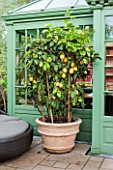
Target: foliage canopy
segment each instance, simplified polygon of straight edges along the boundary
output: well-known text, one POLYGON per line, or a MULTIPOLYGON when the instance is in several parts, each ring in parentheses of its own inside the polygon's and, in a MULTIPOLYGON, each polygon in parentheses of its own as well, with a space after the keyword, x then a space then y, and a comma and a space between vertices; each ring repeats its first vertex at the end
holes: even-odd
POLYGON ((71 122, 71 107, 80 105, 84 108, 84 89, 85 79, 88 74, 88 65, 93 63, 98 58, 98 53, 95 52, 90 44, 91 44, 91 36, 93 33, 93 31, 89 31, 89 26, 82 30, 77 26, 70 22, 66 21, 66 25, 63 27, 53 27, 49 24, 42 32, 38 39, 31 42, 29 49, 24 56, 24 60, 26 60, 26 66, 29 71, 29 76, 26 82, 26 86, 33 100, 35 105, 41 113, 43 117, 43 121, 45 121, 44 112, 44 106, 46 106, 48 114, 50 114, 51 118, 51 122, 54 122, 56 118, 59 121, 63 122, 63 118, 66 118, 67 122, 71 122))

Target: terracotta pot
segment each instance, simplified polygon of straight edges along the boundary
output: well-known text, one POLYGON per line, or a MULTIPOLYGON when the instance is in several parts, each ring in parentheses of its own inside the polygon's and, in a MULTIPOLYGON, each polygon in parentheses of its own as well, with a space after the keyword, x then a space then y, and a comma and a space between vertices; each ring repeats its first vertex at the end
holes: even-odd
POLYGON ((53 153, 65 153, 71 151, 75 144, 75 142, 76 136, 79 131, 79 127, 82 121, 80 118, 76 118, 79 119, 75 122, 69 123, 61 123, 63 124, 55 123, 56 124, 42 122, 40 118, 36 119, 36 123, 38 124, 38 130, 42 137, 44 144, 43 144, 45 149, 50 152, 53 153))

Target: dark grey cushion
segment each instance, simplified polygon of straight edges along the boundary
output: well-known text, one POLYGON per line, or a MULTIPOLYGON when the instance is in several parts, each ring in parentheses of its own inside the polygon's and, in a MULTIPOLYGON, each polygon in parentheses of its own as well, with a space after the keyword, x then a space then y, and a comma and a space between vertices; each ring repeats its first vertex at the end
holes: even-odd
POLYGON ((0 115, 0 122, 13 121, 17 121, 21 119, 21 118, 9 116, 7 115, 0 115))
POLYGON ((0 139, 3 139, 12 138, 23 133, 27 130, 29 126, 28 123, 24 122, 26 121, 20 120, 18 121, 14 121, 0 122, 0 139))

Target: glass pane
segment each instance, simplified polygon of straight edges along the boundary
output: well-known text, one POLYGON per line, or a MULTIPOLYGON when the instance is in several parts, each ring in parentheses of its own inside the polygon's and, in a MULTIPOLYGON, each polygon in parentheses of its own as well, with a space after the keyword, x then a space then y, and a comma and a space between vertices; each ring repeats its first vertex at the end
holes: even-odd
POLYGON ((105 65, 106 63, 105 74, 105 90, 113 90, 113 43, 111 42, 107 42, 106 45, 106 58, 105 65))
POLYGON ((87 87, 91 88, 92 86, 92 82, 93 84, 92 80, 93 70, 91 65, 89 63, 88 68, 88 75, 86 79, 84 80, 87 82, 86 87, 87 87))
POLYGON ((23 48, 23 47, 25 43, 25 30, 18 30, 20 31, 16 31, 16 48, 23 48))
POLYGON ((16 50, 16 67, 24 67, 24 62, 21 61, 21 60, 25 53, 24 50, 16 50))
POLYGON ((27 40, 28 44, 30 40, 31 42, 32 40, 37 38, 37 29, 28 29, 27 32, 27 40))
MULTIPOLYGON (((24 69, 25 63, 25 61, 20 60, 24 57, 25 51, 25 50, 29 50, 30 42, 32 42, 32 40, 37 38, 37 29, 29 29, 27 30, 22 30, 16 31, 16 43, 15 56, 16 54, 15 59, 16 57, 15 64, 15 85, 18 86, 24 86, 25 80, 27 75, 27 71, 25 67, 24 69), (28 44, 26 49, 26 43, 28 44), (25 36, 26 34, 24 33, 27 33, 27 36, 25 36)), ((16 87, 15 91, 16 95, 16 104, 19 105, 25 105, 26 103, 30 104, 32 103, 32 99, 30 102, 30 98, 27 102, 25 96, 25 88, 20 87, 16 87)))
POLYGON ((93 25, 84 25, 84 28, 89 27, 89 31, 91 40, 93 43, 93 34, 90 33, 93 31, 93 25))
POLYGON ((17 68, 15 69, 16 75, 16 85, 24 85, 25 79, 25 71, 20 69, 21 68, 17 68))
POLYGON ((106 81, 105 86, 105 90, 113 90, 113 68, 106 68, 105 71, 105 83, 106 81))
POLYGON ((16 100, 16 104, 19 105, 25 105, 25 89, 23 88, 18 88, 20 87, 16 88, 15 87, 16 100))
POLYGON ((76 0, 61 0, 63 1, 59 0, 52 0, 50 4, 46 7, 46 9, 50 9, 61 8, 67 8, 72 6, 76 4, 75 3, 78 1, 76 0))
POLYGON ((28 29, 27 32, 27 46, 26 51, 28 51, 30 47, 30 43, 34 40, 37 39, 37 29, 28 29))
POLYGON ((24 12, 28 12, 28 13, 32 11, 32 12, 35 11, 36 11, 36 12, 40 10, 44 10, 48 4, 49 2, 50 4, 50 0, 40 0, 42 1, 38 1, 29 5, 28 5, 24 8, 22 8, 18 11, 19 13, 24 12))
POLYGON ((105 116, 113 116, 113 94, 105 94, 105 116))
POLYGON ((93 86, 92 88, 93 84, 92 86, 93 81, 92 80, 93 70, 91 65, 87 66, 89 67, 88 72, 89 73, 86 79, 84 80, 88 83, 84 86, 86 86, 85 91, 85 99, 84 97, 85 107, 87 109, 92 109, 92 104, 93 90, 93 86))
POLYGON ((108 65, 113 66, 113 42, 110 42, 106 43, 106 65, 108 65))
POLYGON ((109 16, 105 18, 105 38, 108 39, 112 39, 113 37, 113 16, 109 16))
POLYGON ((34 104, 32 98, 32 97, 28 92, 27 97, 27 104, 29 105, 33 105, 34 104))

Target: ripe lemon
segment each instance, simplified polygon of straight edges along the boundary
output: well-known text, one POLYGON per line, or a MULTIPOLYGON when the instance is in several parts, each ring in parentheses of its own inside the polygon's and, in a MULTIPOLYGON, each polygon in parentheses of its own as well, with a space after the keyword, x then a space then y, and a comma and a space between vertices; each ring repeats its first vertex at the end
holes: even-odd
POLYGON ((73 61, 71 64, 71 67, 74 67, 75 65, 75 63, 73 61))
POLYGON ((72 67, 69 71, 70 74, 73 74, 74 73, 74 69, 72 67))
POLYGON ((63 72, 66 73, 67 73, 67 69, 65 68, 63 68, 63 72))
POLYGON ((55 101, 56 97, 56 96, 52 96, 52 97, 55 101))
POLYGON ((56 82, 56 86, 59 86, 59 82, 56 82))
POLYGON ((78 90, 75 90, 76 95, 80 94, 79 93, 78 90))
POLYGON ((33 83, 36 84, 37 83, 36 80, 33 80, 33 83))
POLYGON ((63 61, 66 63, 68 61, 67 57, 66 59, 65 57, 63 61))
POLYGON ((83 63, 83 61, 80 61, 81 66, 83 63))
POLYGON ((30 77, 29 80, 32 81, 33 81, 33 77, 30 77))
POLYGON ((65 78, 66 76, 66 74, 64 73, 62 73, 62 78, 65 78))
POLYGON ((76 85, 72 84, 72 88, 76 87, 74 86, 76 85))
POLYGON ((77 67, 72 68, 75 70, 73 71, 77 71, 78 70, 77 67))
POLYGON ((73 102, 72 105, 75 106, 76 104, 76 102, 73 102))
POLYGON ((60 58, 62 61, 65 57, 65 55, 63 54, 62 55, 61 53, 60 58))
POLYGON ((59 87, 62 88, 63 86, 63 84, 61 83, 59 83, 59 87))
POLYGON ((84 74, 87 74, 87 71, 85 69, 84 74))

